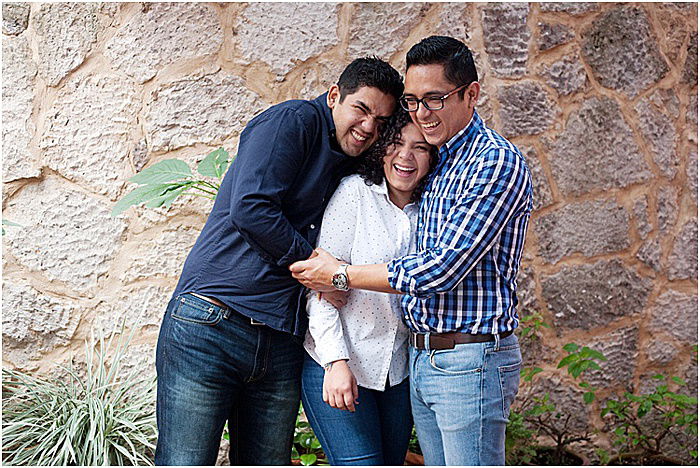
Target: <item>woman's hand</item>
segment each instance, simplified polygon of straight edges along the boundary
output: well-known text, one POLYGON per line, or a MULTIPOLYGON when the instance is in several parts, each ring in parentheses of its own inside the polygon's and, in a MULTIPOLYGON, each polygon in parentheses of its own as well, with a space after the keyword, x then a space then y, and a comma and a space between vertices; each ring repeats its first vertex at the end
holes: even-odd
POLYGON ((358 388, 356 379, 345 360, 339 360, 333 362, 331 369, 325 373, 323 385, 323 400, 332 407, 342 410, 355 411, 355 404, 359 404, 358 397, 358 388))
POLYGON ((347 304, 350 291, 343 291, 337 290, 328 292, 318 293, 320 299, 324 299, 333 305, 336 309, 340 309, 347 304))

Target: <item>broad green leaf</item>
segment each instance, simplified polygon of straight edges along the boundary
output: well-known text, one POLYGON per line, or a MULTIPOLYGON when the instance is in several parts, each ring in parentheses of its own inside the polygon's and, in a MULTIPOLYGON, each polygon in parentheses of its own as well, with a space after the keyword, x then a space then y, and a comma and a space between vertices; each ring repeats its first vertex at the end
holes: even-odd
POLYGON ((180 183, 163 183, 161 184, 145 185, 138 187, 126 195, 116 203, 112 210, 111 215, 113 217, 117 216, 130 207, 136 205, 148 202, 151 200, 161 197, 166 193, 179 187, 180 183))
POLYGON ((565 357, 561 360, 557 366, 557 368, 561 368, 574 362, 578 360, 578 355, 574 354, 565 357))
POLYGON ((10 226, 21 227, 21 225, 13 222, 6 219, 2 219, 2 225, 5 226, 10 226))
POLYGON ((188 165, 184 161, 177 159, 168 159, 157 163, 143 170, 130 178, 129 181, 135 183, 143 185, 148 184, 158 184, 184 178, 191 177, 192 173, 188 165))
POLYGON ((229 156, 228 152, 223 148, 218 148, 207 155, 199 164, 197 169, 200 174, 207 177, 213 177, 219 179, 222 177, 226 170, 229 160, 228 161, 229 156))
POLYGON ((588 391, 590 392, 585 392, 583 395, 583 399, 586 404, 588 404, 592 403, 595 399, 595 394, 596 393, 588 391))
POLYGON ((563 349, 566 351, 570 353, 573 353, 579 350, 580 346, 574 343, 569 343, 565 345, 564 344, 563 349))
POLYGON ((310 466, 314 464, 317 460, 317 456, 314 454, 302 454, 300 458, 303 466, 310 466))

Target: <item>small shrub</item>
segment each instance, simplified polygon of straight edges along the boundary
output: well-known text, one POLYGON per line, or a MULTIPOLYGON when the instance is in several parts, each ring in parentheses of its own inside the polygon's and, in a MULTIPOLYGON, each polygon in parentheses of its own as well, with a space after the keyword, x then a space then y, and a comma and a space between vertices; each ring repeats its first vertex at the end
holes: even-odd
POLYGON ((66 379, 44 379, 21 372, 7 369, 2 370, 3 403, 2 434, 2 447, 3 463, 9 465, 151 465, 157 434, 154 406, 155 400, 155 377, 141 376, 136 369, 123 376, 120 364, 131 337, 124 342, 121 333, 115 344, 113 335, 107 343, 101 338, 96 347, 92 337, 86 344, 86 368, 84 377, 74 368, 62 368, 66 374, 66 379), (110 359, 108 355, 114 344, 114 352, 110 359))

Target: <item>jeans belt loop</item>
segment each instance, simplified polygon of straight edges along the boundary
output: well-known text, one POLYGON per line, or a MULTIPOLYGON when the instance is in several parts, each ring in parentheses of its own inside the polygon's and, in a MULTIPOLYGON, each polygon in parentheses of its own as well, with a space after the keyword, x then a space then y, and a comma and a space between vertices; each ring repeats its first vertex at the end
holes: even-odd
POLYGON ((429 332, 424 335, 424 347, 426 351, 429 351, 430 349, 430 332, 429 332))
POLYGON ((498 333, 494 334, 495 345, 494 350, 496 352, 498 352, 500 348, 500 334, 497 332, 498 333))

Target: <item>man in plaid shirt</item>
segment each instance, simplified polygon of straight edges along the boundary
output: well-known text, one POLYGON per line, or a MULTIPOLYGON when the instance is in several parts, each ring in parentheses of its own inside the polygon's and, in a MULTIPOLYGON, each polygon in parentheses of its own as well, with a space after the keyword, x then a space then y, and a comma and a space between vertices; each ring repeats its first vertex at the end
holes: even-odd
POLYGON ((311 259, 293 264, 290 268, 294 277, 308 287, 320 291, 353 288, 401 294, 404 321, 411 331, 409 364, 413 416, 426 465, 505 465, 505 430, 510 408, 518 389, 521 355, 514 329, 518 326, 516 280, 532 205, 531 177, 523 156, 513 144, 486 126, 475 110, 480 88, 471 52, 461 41, 443 36, 432 36, 413 46, 408 53, 405 92, 399 103, 408 111, 428 142, 439 147, 439 163, 431 177, 421 201, 417 240, 417 252, 379 265, 345 265, 320 248, 311 259))

